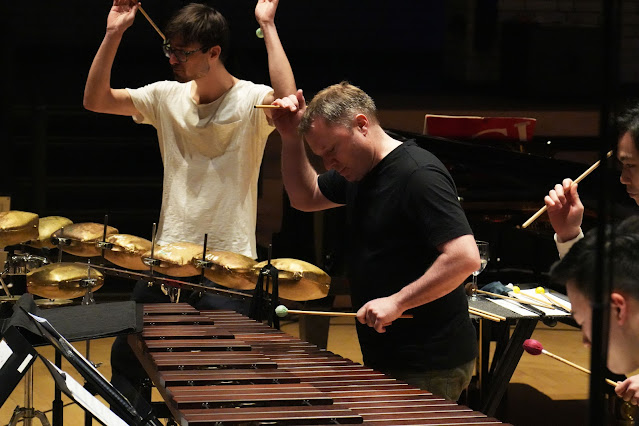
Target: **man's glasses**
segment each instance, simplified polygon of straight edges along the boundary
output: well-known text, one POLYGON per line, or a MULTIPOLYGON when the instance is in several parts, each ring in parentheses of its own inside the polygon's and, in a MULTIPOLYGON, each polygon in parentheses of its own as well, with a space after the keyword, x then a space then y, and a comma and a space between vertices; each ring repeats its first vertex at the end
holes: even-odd
POLYGON ((180 49, 176 49, 172 48, 170 43, 165 42, 162 47, 163 50, 166 57, 170 58, 173 54, 177 60, 181 63, 185 63, 190 55, 199 51, 205 52, 209 48, 200 48, 189 51, 182 50, 180 49))

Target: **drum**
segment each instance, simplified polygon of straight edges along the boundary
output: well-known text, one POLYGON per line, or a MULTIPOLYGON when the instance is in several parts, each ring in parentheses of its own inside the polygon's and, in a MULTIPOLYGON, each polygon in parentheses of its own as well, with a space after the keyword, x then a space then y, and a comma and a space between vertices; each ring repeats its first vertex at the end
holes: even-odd
POLYGON ((0 212, 0 248, 17 244, 25 243, 31 240, 38 239, 39 233, 38 229, 39 221, 39 217, 37 214, 20 211, 8 211, 6 212, 0 212))
POLYGON ((88 285, 92 291, 98 290, 104 284, 104 277, 102 273, 85 265, 74 263, 63 262, 50 264, 36 269, 27 274, 27 288, 30 293, 48 299, 71 299, 84 296, 88 285))
MULTIPOLYGON (((257 262, 251 258, 240 254, 224 251, 207 251, 205 260, 211 262, 211 266, 204 269, 204 274, 206 278, 216 283, 229 288, 241 290, 251 290, 255 288, 258 277, 258 271, 254 269, 257 262)), ((192 260, 199 260, 201 256, 192 260)))
MULTIPOLYGON (((76 223, 57 230, 51 236, 55 238, 64 238, 70 240, 70 245, 61 245, 61 249, 67 253, 82 257, 87 257, 100 256, 102 252, 101 248, 96 247, 96 242, 101 241, 104 235, 104 225, 97 223, 76 223)), ((106 236, 119 233, 118 229, 108 226, 106 232, 106 236)))
POLYGON ((39 219, 39 238, 30 241, 29 245, 36 248, 47 248, 52 249, 56 246, 51 242, 51 237, 55 231, 73 224, 71 220, 67 218, 59 216, 47 216, 39 219))
POLYGON ((114 245, 109 250, 105 250, 104 254, 104 258, 116 265, 125 268, 135 270, 148 270, 150 267, 143 263, 142 259, 145 254, 150 251, 152 245, 151 241, 133 235, 125 234, 113 234, 106 237, 106 242, 114 245))
MULTIPOLYGON (((175 242, 156 247, 153 255, 155 259, 159 260, 160 264, 156 267, 156 271, 174 277, 186 277, 195 276, 201 273, 201 269, 196 267, 193 262, 193 258, 201 258, 204 246, 188 242, 175 242)), ((150 249, 143 257, 151 257, 150 249)))
MULTIPOLYGON (((331 278, 325 271, 307 262, 301 260, 286 258, 274 259, 270 262, 278 271, 279 298, 295 301, 304 301, 320 299, 327 296, 330 288, 331 278)), ((260 269, 267 265, 266 260, 255 265, 254 269, 259 274, 260 269)))
POLYGON ((49 262, 46 258, 26 253, 22 253, 18 252, 9 258, 6 263, 5 268, 7 275, 24 275, 33 270, 49 263, 49 262))
POLYGON ((21 295, 27 292, 26 285, 26 276, 29 272, 49 263, 47 259, 43 257, 21 252, 17 252, 8 258, 5 264, 5 276, 4 281, 12 295, 21 295))

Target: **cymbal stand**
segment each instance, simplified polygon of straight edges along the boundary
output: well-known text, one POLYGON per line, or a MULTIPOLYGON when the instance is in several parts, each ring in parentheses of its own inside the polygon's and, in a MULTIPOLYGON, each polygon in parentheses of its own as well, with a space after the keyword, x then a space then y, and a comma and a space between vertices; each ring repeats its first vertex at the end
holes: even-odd
MULTIPOLYGON (((62 422, 64 404, 62 400, 62 391, 55 385, 54 394, 54 399, 52 403, 52 417, 54 426, 60 426, 62 422)), ((57 262, 62 263, 62 252, 63 254, 62 246, 71 246, 71 240, 64 237, 64 226, 59 230, 60 236, 58 237, 51 237, 51 244, 58 246, 58 257, 57 262)), ((62 365, 61 354, 56 349, 55 356, 55 365, 60 369, 62 365)), ((47 426, 49 425, 47 420, 47 426)))
POLYGON ((65 246, 70 246, 72 241, 68 238, 63 237, 64 231, 64 227, 60 229, 60 237, 51 237, 51 241, 54 245, 58 246, 58 258, 57 262, 60 263, 62 262, 62 254, 63 252, 62 247, 65 246))
POLYGON ((257 321, 263 321, 265 315, 269 326, 280 329, 279 318, 275 313, 275 307, 279 305, 278 286, 278 279, 279 271, 271 263, 272 245, 269 245, 268 256, 268 262, 259 272, 257 283, 254 291, 250 306, 249 317, 257 321), (269 297, 269 291, 272 285, 272 289, 269 297))
POLYGON ((0 252, 0 262, 2 265, 2 272, 0 272, 0 284, 6 296, 10 297, 12 296, 10 292, 9 288, 5 283, 3 279, 4 277, 8 272, 10 267, 8 261, 7 263, 8 252, 7 252, 3 250, 1 251, 0 252))
MULTIPOLYGON (((81 285, 86 288, 86 292, 82 300, 81 305, 91 305, 95 304, 95 298, 94 300, 92 289, 97 281, 97 278, 92 278, 91 275, 92 268, 90 258, 87 261, 87 278, 80 280, 81 285)), ((102 363, 94 364, 90 359, 90 339, 85 340, 85 359, 95 367, 99 367, 102 363)), ((85 413, 85 425, 88 426, 92 425, 93 421, 93 416, 87 410, 85 413)), ((85 381, 84 387, 93 394, 95 393, 90 387, 89 383, 85 381)), ((100 243, 99 241, 96 245, 100 243)))
POLYGON ((103 232, 103 236, 102 241, 97 241, 96 243, 96 247, 100 249, 101 249, 101 254, 103 260, 104 256, 105 250, 110 250, 113 248, 114 244, 112 243, 106 242, 107 231, 108 225, 108 215, 105 215, 104 225, 103 232))
MULTIPOLYGON (((152 227, 151 248, 151 256, 142 259, 143 263, 149 267, 149 271, 148 275, 149 279, 146 286, 151 287, 154 283, 153 276, 154 278, 154 267, 159 266, 160 264, 160 260, 154 258, 154 254, 156 242, 156 223, 153 223, 152 227)), ((172 301, 174 300, 169 294, 169 291, 164 284, 160 284, 160 288, 165 295, 169 295, 172 301)))
POLYGON ((91 270, 90 258, 87 261, 87 278, 80 280, 81 285, 85 287, 86 291, 81 303, 83 305, 90 305, 95 304, 95 298, 94 300, 92 289, 97 281, 97 278, 91 278, 91 270))
MULTIPOLYGON (((205 275, 205 268, 211 268, 213 262, 206 259, 207 244, 208 234, 204 234, 203 250, 202 259, 194 259, 194 264, 197 268, 201 268, 200 283, 202 285, 204 285, 205 275)), ((200 294, 201 296, 201 291, 200 294)))

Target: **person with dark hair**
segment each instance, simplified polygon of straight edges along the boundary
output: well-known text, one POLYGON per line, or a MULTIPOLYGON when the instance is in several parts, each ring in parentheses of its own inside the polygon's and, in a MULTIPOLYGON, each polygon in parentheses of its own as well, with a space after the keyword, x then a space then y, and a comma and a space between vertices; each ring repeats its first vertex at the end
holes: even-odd
MULTIPOLYGON (((560 258, 564 258, 574 244, 584 237, 581 227, 583 218, 584 207, 580 200, 577 185, 570 179, 565 179, 562 183, 555 186, 545 198, 545 202, 551 224, 555 232, 555 240, 560 258)), ((616 156, 621 166, 620 182, 625 186, 629 196, 639 205, 639 104, 624 111, 617 119, 617 128, 619 137, 616 149, 616 156)), ((639 400, 639 374, 623 380, 614 391, 626 401, 637 404, 639 400)), ((617 231, 627 232, 631 222, 617 231)))
POLYGON ((284 185, 294 208, 305 211, 315 211, 344 206, 347 210, 347 273, 353 306, 357 311, 357 333, 365 365, 451 400, 457 400, 470 381, 477 353, 476 333, 468 314, 468 304, 463 285, 464 280, 480 267, 479 253, 470 227, 458 200, 454 182, 443 164, 431 153, 417 146, 414 141, 400 142, 384 132, 377 118, 374 101, 363 90, 345 82, 320 90, 307 107, 301 91, 275 102, 285 108, 274 111, 273 118, 282 139, 282 170, 284 185), (315 154, 321 157, 328 171, 319 175, 311 165, 305 151, 304 140, 315 154), (409 319, 398 319, 405 312, 414 316, 409 319))
POLYGON ((208 234, 208 246, 213 249, 230 251, 257 258, 255 236, 258 174, 267 137, 275 129, 270 121, 270 110, 255 109, 253 105, 271 102, 296 91, 292 70, 277 33, 274 21, 278 0, 258 0, 255 15, 262 31, 268 55, 268 64, 273 88, 236 78, 227 71, 224 61, 227 55, 230 35, 227 20, 216 10, 203 4, 191 3, 179 10, 167 24, 163 49, 178 81, 159 81, 137 89, 114 89, 110 87, 110 74, 118 47, 126 29, 131 26, 139 7, 137 0, 114 0, 107 22, 106 34, 90 68, 84 94, 84 106, 91 111, 132 116, 135 122, 153 125, 157 130, 164 167, 163 197, 157 233, 157 243, 183 242, 202 243, 204 234, 208 234))
MULTIPOLYGON (((571 246, 583 236, 581 226, 583 219, 584 207, 579 198, 578 187, 571 179, 564 179, 562 183, 555 186, 544 199, 551 224, 555 232, 555 239, 560 257, 567 253, 571 246)), ((617 118, 617 124, 619 137, 616 149, 616 156, 621 166, 620 182, 625 185, 629 196, 639 205, 639 104, 627 110, 617 118)))
MULTIPOLYGON (((611 283, 608 352, 607 366, 613 373, 622 374, 631 373, 639 368, 639 261, 639 217, 631 216, 616 226, 607 228, 605 245, 610 257, 611 283)), ((594 228, 588 232, 584 238, 575 243, 562 259, 553 265, 550 272, 552 282, 565 285, 572 307, 572 314, 575 320, 581 327, 584 345, 590 346, 591 336, 592 304, 595 298, 594 289, 598 275, 596 270, 599 253, 598 234, 594 228)), ((615 389, 616 394, 635 405, 639 403, 639 376, 635 375, 619 383, 615 389)))
MULTIPOLYGON (((207 233, 207 248, 241 254, 255 259, 257 255, 256 235, 258 175, 267 138, 274 129, 269 110, 253 108, 257 104, 269 104, 275 99, 295 92, 296 88, 292 70, 278 35, 274 20, 279 0, 257 0, 255 16, 260 26, 268 55, 268 64, 272 87, 240 79, 230 74, 225 65, 229 47, 230 30, 226 19, 216 10, 204 4, 190 3, 175 13, 166 26, 163 49, 177 81, 159 81, 137 89, 115 89, 110 87, 111 70, 119 45, 126 30, 133 24, 139 5, 138 0, 114 0, 107 18, 106 33, 89 70, 84 93, 84 107, 95 112, 132 116, 136 123, 150 124, 156 128, 164 167, 162 202, 156 240, 159 245, 178 242, 202 243, 207 233)), ((139 392, 140 382, 147 376, 124 338, 119 336, 112 347, 113 384, 139 408, 145 403, 139 392)), ((248 303, 204 292, 189 301, 198 309, 231 309, 246 313, 248 303)), ((169 302, 169 297, 161 292, 157 285, 150 288, 142 279, 135 286, 132 298, 137 302, 169 302)))

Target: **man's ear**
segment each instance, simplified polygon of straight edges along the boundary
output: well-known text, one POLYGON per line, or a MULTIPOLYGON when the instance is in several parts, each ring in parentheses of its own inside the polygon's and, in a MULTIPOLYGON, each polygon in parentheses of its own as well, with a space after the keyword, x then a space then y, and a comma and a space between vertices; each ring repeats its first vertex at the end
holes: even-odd
POLYGON ((367 134, 369 129, 370 124, 367 116, 361 113, 356 115, 355 120, 355 124, 362 133, 367 134))
POLYGON ((612 317, 619 325, 623 324, 627 321, 628 315, 628 306, 626 298, 624 295, 618 292, 612 292, 610 296, 611 308, 610 306, 612 317))
POLYGON ((214 46, 209 49, 208 54, 209 54, 211 59, 216 57, 220 58, 219 57, 221 53, 221 47, 219 46, 214 46))

